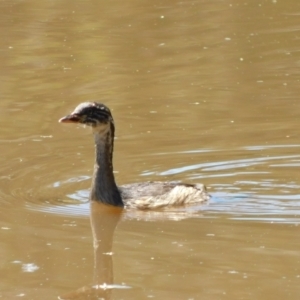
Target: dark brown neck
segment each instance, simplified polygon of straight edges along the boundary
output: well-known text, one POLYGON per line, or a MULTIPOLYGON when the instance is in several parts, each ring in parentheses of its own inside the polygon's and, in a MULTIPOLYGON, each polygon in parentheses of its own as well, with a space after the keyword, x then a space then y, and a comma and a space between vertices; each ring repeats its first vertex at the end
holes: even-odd
POLYGON ((116 185, 113 172, 113 163, 112 163, 114 136, 114 129, 113 124, 110 124, 110 127, 100 131, 94 130, 95 145, 96 157, 91 192, 90 196, 91 200, 99 201, 103 203, 112 205, 117 206, 123 206, 123 202, 119 191, 116 185))

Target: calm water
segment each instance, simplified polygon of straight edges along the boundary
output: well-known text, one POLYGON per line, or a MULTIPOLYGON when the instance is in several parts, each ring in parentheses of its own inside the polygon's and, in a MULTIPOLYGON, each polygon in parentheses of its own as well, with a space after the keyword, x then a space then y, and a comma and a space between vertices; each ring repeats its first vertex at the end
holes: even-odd
POLYGON ((300 299, 300 282, 299 226, 300 222, 300 139, 299 132, 300 100, 299 26, 300 4, 298 0, 208 1, 76 1, 12 1, 0 2, 0 65, 1 69, 0 134, 0 215, 1 299, 176 299, 181 300, 214 299, 300 299), (104 211, 101 207, 90 207, 87 199, 93 165, 94 148, 90 129, 59 124, 56 120, 70 112, 78 103, 89 100, 100 100, 112 108, 117 128, 114 163, 118 184, 150 180, 179 180, 207 184, 212 200, 204 205, 167 211, 137 212, 104 211), (92 244, 102 240, 95 252, 92 244), (102 285, 113 278, 112 286, 102 285))

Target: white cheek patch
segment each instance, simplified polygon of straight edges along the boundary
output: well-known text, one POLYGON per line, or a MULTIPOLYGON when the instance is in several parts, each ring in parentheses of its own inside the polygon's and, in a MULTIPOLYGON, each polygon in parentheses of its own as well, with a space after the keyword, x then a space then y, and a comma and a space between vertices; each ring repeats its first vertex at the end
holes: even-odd
POLYGON ((93 130, 93 132, 97 133, 101 135, 106 136, 107 132, 108 134, 109 128, 110 130, 109 124, 99 123, 98 122, 96 126, 92 126, 93 130))

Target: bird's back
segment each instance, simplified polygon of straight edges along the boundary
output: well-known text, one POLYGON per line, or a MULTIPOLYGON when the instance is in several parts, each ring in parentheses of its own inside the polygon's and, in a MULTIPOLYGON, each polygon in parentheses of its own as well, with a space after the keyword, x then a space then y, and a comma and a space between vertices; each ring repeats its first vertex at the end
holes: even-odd
POLYGON ((119 189, 125 208, 152 209, 173 206, 185 205, 207 201, 209 199, 209 195, 207 194, 205 186, 201 184, 185 184, 178 182, 162 182, 158 181, 150 182, 128 184, 120 186, 119 189))

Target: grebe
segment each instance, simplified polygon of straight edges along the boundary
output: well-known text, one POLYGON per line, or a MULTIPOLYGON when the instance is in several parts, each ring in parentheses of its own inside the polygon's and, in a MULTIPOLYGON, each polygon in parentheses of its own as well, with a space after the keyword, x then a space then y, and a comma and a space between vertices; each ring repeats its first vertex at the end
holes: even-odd
POLYGON ((115 129, 113 117, 108 107, 101 103, 91 102, 86 102, 78 105, 72 113, 60 119, 59 122, 66 123, 79 123, 91 126, 93 131, 95 144, 95 160, 94 171, 90 196, 90 200, 95 200, 110 205, 128 208, 147 209, 152 209, 173 206, 178 206, 203 202, 210 199, 203 184, 188 184, 177 182, 162 182, 158 181, 128 184, 117 187, 113 172, 113 155, 114 135, 115 129))

